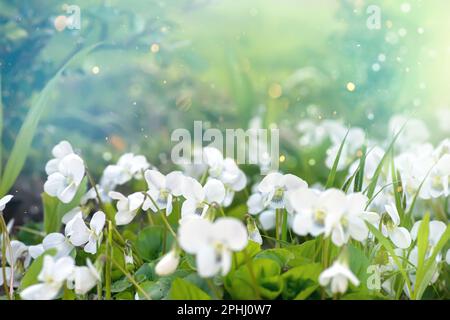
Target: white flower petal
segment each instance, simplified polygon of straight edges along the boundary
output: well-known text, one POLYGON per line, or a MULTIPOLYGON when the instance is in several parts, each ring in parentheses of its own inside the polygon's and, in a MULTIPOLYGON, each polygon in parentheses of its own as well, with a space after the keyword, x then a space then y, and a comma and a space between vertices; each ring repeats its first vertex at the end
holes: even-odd
POLYGON ((293 190, 301 188, 307 188, 308 186, 308 184, 302 179, 294 175, 290 174, 285 174, 283 177, 283 184, 286 188, 286 190, 293 190))
POLYGON ((305 236, 306 235, 310 232, 312 224, 312 220, 310 215, 306 214, 298 213, 299 214, 295 214, 292 228, 295 233, 301 236, 305 236))
POLYGON ((203 246, 196 255, 196 259, 197 271, 200 276, 205 278, 215 276, 221 268, 221 263, 220 259, 217 259, 216 253, 213 247, 209 246, 203 246))
POLYGON ((221 217, 216 220, 213 225, 212 230, 212 236, 219 241, 226 244, 228 248, 234 251, 238 251, 243 250, 246 246, 248 242, 248 236, 246 228, 242 222, 234 218, 226 217, 221 217))
POLYGON ((61 282, 66 280, 72 273, 75 265, 72 257, 62 257, 55 262, 54 267, 53 273, 53 277, 57 282, 61 282))
POLYGON ((94 231, 96 235, 99 235, 102 231, 105 224, 105 218, 106 220, 105 214, 101 211, 97 211, 93 216, 90 222, 90 228, 94 231))
POLYGON ((54 197, 63 189, 65 188, 65 178, 61 173, 57 172, 50 175, 44 185, 44 191, 48 194, 54 197))
POLYGON ((52 149, 52 153, 55 158, 57 158, 61 159, 70 154, 74 153, 73 149, 71 145, 68 141, 67 141, 64 140, 59 143, 52 149))
POLYGON ((200 202, 205 200, 205 193, 203 188, 199 182, 193 178, 189 177, 186 177, 184 181, 183 188, 183 196, 187 199, 192 199, 196 201, 196 202, 200 202))
POLYGON ((179 255, 174 251, 176 250, 171 250, 170 252, 163 256, 156 266, 155 269, 156 274, 160 276, 166 276, 171 274, 176 271, 177 268, 180 260, 179 255))
POLYGON ((178 230, 179 242, 182 249, 189 253, 194 254, 198 252, 209 240, 211 235, 212 229, 212 225, 209 221, 202 219, 188 219, 181 224, 178 230))
POLYGON ((97 281, 95 274, 93 274, 89 268, 85 266, 80 266, 82 267, 75 267, 74 273, 75 289, 75 293, 78 294, 85 294, 88 292, 96 285, 97 281))
POLYGON ((9 203, 13 197, 12 195, 7 195, 3 197, 0 200, 0 211, 3 211, 5 208, 7 203, 9 203))
POLYGON ((72 228, 70 233, 69 236, 70 241, 73 245, 78 246, 84 245, 89 239, 90 231, 88 227, 86 225, 82 218, 78 217, 75 217, 72 223, 72 228))
POLYGON ((215 202, 221 204, 225 197, 225 188, 222 182, 216 179, 209 179, 205 185, 204 188, 205 196, 205 200, 209 203, 215 202))
POLYGON ((174 196, 178 196, 182 195, 183 191, 183 186, 185 179, 185 177, 182 172, 178 171, 173 171, 166 176, 166 186, 174 196))
POLYGON ((146 171, 145 172, 145 178, 147 182, 148 186, 150 190, 153 189, 159 190, 167 188, 166 187, 166 177, 158 171, 156 170, 148 170, 146 171))
POLYGON ((407 229, 403 227, 398 227, 388 231, 389 236, 392 241, 398 248, 405 249, 409 247, 411 243, 411 238, 409 233, 407 229))
POLYGON ((28 287, 21 291, 20 294, 21 298, 25 300, 51 300, 55 298, 58 294, 61 288, 62 287, 54 286, 44 283, 40 283, 28 287))
POLYGON ((385 209, 388 214, 392 220, 395 226, 398 226, 400 223, 400 219, 396 206, 393 204, 387 204, 386 206, 385 204, 385 209))
POLYGON ((261 213, 258 218, 260 222, 263 229, 266 230, 271 230, 275 228, 276 222, 276 214, 274 210, 266 210, 261 213))
POLYGON ((357 241, 361 241, 365 240, 368 236, 368 229, 365 223, 361 218, 357 217, 352 217, 350 221, 349 219, 349 224, 348 229, 351 237, 357 241))

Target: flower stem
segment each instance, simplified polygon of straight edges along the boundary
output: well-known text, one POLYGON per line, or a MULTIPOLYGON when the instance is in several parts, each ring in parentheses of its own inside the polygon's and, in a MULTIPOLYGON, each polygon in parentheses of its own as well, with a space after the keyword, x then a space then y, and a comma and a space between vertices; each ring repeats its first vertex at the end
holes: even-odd
POLYGON ((214 294, 216 300, 220 300, 220 293, 218 289, 211 279, 207 278, 209 279, 206 279, 207 284, 211 290, 214 294))
POLYGON ((9 238, 7 226, 2 213, 0 211, 0 225, 2 236, 2 246, 1 250, 2 254, 2 267, 3 283, 6 295, 9 300, 13 300, 13 296, 14 266, 14 260, 12 256, 12 251, 9 238), (7 246, 9 249, 10 259, 11 263, 10 268, 11 271, 10 275, 10 279, 9 290, 8 288, 6 274, 6 250, 7 246))
POLYGON ((106 244, 106 254, 107 260, 105 264, 105 300, 110 300, 111 298, 111 281, 112 265, 111 261, 112 261, 112 225, 111 221, 108 221, 108 232, 106 244))
POLYGON ((85 163, 86 174, 90 183, 94 189, 97 199, 97 200, 102 211, 106 212, 104 205, 102 201, 98 190, 97 185, 94 180, 90 173, 86 164, 85 163))
POLYGON ((158 206, 152 197, 147 193, 145 195, 150 199, 157 210, 161 215, 161 219, 162 219, 165 225, 169 231, 173 236, 176 240, 176 234, 172 227, 171 227, 169 222, 167 219, 165 212, 162 211, 158 206))
POLYGON ((287 210, 284 209, 282 213, 282 237, 281 235, 282 241, 286 242, 287 240, 287 218, 288 220, 287 210))
POLYGON ((107 257, 107 260, 113 263, 115 267, 119 269, 128 279, 143 296, 148 300, 152 300, 151 298, 136 281, 133 276, 128 273, 120 264, 115 261, 112 257, 110 258, 107 257))
POLYGON ((276 247, 280 247, 280 233, 281 225, 280 227, 281 221, 281 213, 282 215, 281 209, 276 208, 276 231, 275 229, 276 238, 277 244, 276 242, 276 247))

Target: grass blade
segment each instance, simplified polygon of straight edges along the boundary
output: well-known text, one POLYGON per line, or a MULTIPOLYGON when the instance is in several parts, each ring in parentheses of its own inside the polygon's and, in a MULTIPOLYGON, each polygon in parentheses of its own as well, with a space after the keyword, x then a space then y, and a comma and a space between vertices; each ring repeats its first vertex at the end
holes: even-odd
POLYGON ((395 202, 396 207, 399 214, 400 220, 403 227, 405 213, 404 208, 402 202, 403 193, 402 189, 402 185, 400 180, 400 176, 396 170, 395 168, 394 157, 394 150, 392 147, 391 152, 391 176, 393 188, 393 190, 395 202))
POLYGON ((412 292, 411 287, 411 283, 409 278, 402 264, 396 255, 393 246, 390 241, 385 237, 384 237, 382 233, 371 224, 370 223, 366 223, 370 231, 377 239, 380 243, 388 252, 391 256, 393 260, 405 281, 408 288, 409 292, 412 292))
POLYGON ((4 173, 1 180, 0 187, 0 197, 5 195, 13 185, 24 165, 34 136, 41 117, 48 106, 47 102, 51 92, 56 85, 59 78, 64 70, 75 61, 83 57, 98 45, 97 44, 85 48, 76 53, 72 58, 64 64, 50 80, 39 95, 35 103, 31 107, 20 129, 8 160, 5 167, 4 173))
POLYGON ((405 126, 407 122, 406 121, 397 133, 396 133, 384 154, 380 162, 377 167, 370 183, 366 190, 367 191, 367 195, 369 199, 372 198, 373 194, 374 194, 378 179, 387 157, 393 147, 395 142, 405 126))
POLYGON ((426 252, 428 248, 429 228, 429 212, 424 217, 420 224, 418 232, 417 244, 418 248, 418 255, 416 275, 416 282, 415 289, 413 294, 413 298, 416 297, 417 290, 420 286, 422 282, 425 271, 424 268, 425 264, 426 252))
POLYGON ((431 280, 434 273, 437 262, 436 263, 436 258, 439 253, 448 242, 450 238, 450 225, 448 225, 446 229, 436 246, 435 246, 431 255, 425 262, 423 269, 423 273, 421 275, 420 284, 416 279, 416 286, 413 297, 413 298, 417 300, 422 298, 423 293, 430 283, 431 280))
POLYGON ((349 130, 347 130, 347 132, 344 137, 342 141, 335 159, 331 170, 328 177, 326 184, 325 189, 331 188, 333 186, 336 174, 337 168, 340 158, 342 151, 344 145, 349 132, 349 130))
POLYGON ((359 166, 357 172, 354 185, 354 192, 360 192, 362 189, 364 179, 365 163, 367 153, 367 147, 364 143, 361 150, 362 154, 360 160, 359 166))

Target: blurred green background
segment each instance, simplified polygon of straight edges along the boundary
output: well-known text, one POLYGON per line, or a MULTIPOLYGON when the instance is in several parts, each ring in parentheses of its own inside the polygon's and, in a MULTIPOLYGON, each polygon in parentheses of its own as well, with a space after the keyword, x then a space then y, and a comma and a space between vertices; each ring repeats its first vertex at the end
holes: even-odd
POLYGON ((60 79, 48 102, 49 106, 40 123, 25 167, 14 188, 23 204, 19 210, 39 215, 39 197, 45 177, 44 166, 50 157, 51 148, 62 139, 68 140, 78 149, 97 178, 108 163, 129 151, 144 154, 150 162, 164 170, 170 168, 171 131, 177 128, 193 129, 193 120, 203 120, 218 128, 247 128, 251 117, 261 116, 265 126, 276 125, 281 129, 281 151, 286 159, 280 168, 305 176, 312 182, 326 176, 323 166, 318 166, 313 173, 304 171, 302 152, 296 144, 298 136, 294 129, 301 118, 342 119, 346 124, 363 127, 371 137, 385 137, 387 123, 392 114, 401 112, 423 119, 430 125, 434 139, 440 139, 446 134, 435 128, 437 110, 450 106, 450 1, 410 1, 257 0, 231 1, 218 0, 129 1, 73 1, 81 10, 81 30, 56 30, 54 23, 58 16, 67 14, 63 9, 64 1, 26 1, 0 0, 0 60, 4 127, 3 138, 3 163, 7 159, 20 127, 33 101, 48 81, 71 56, 82 48, 97 43, 101 44, 81 62, 68 68, 60 79), (381 11, 381 29, 371 30, 365 24, 370 14, 366 12, 369 5, 377 5, 381 11), (354 90, 348 90, 348 83, 354 84, 354 90))

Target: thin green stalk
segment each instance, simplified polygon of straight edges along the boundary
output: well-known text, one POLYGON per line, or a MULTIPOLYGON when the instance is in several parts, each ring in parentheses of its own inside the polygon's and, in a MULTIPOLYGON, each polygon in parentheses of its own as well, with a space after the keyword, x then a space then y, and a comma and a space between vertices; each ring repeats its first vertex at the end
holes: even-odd
POLYGON ((222 206, 219 205, 219 207, 218 205, 219 211, 224 218, 226 215, 222 207, 222 206))
POLYGON ((110 300, 111 298, 111 283, 112 263, 111 264, 112 256, 112 225, 111 221, 108 221, 108 232, 106 244, 106 254, 107 260, 105 264, 105 300, 110 300))
POLYGON ((282 241, 286 242, 287 240, 287 223, 288 217, 287 210, 283 209, 282 218, 283 219, 282 224, 282 235, 281 237, 282 241))
POLYGON ((216 300, 220 300, 220 293, 218 289, 211 279, 207 278, 206 281, 206 282, 208 286, 214 294, 216 300))
POLYGON ((277 207, 276 212, 276 228, 275 232, 277 243, 276 242, 276 247, 280 247, 280 233, 281 225, 280 227, 281 221, 282 209, 278 209, 277 207))
POLYGON ((10 267, 11 272, 10 275, 10 279, 9 290, 6 290, 5 292, 9 300, 13 300, 13 296, 14 288, 13 290, 14 274, 14 260, 12 256, 12 250, 9 237, 7 226, 2 213, 0 213, 0 224, 3 236, 2 241, 2 270, 4 278, 4 285, 7 281, 6 280, 6 248, 9 247, 9 252, 11 264, 10 267))
POLYGON ((3 283, 3 287, 5 292, 8 299, 10 301, 9 290, 6 279, 6 249, 5 238, 3 234, 3 228, 1 228, 2 240, 2 246, 1 250, 2 256, 2 275, 4 280, 3 283))
POLYGON ((85 165, 86 174, 90 183, 94 189, 99 205, 102 211, 106 212, 104 205, 102 201, 98 190, 97 185, 94 180, 90 173, 86 164, 85 165))
POLYGON ((147 193, 146 192, 146 196, 150 199, 157 210, 161 215, 161 219, 162 219, 165 225, 171 234, 176 238, 176 234, 170 224, 166 217, 165 212, 162 211, 151 196, 147 193))
POLYGON ((200 180, 200 184, 203 185, 205 183, 208 176, 208 170, 206 170, 203 174, 200 180))
POLYGON ((323 267, 324 269, 328 268, 329 262, 328 263, 329 257, 329 252, 330 242, 330 238, 328 237, 324 237, 322 240, 323 243, 322 248, 322 261, 323 267))
POLYGON ((151 298, 143 289, 137 282, 132 275, 129 274, 120 264, 115 261, 112 257, 110 258, 107 257, 107 260, 111 261, 114 265, 117 268, 122 272, 135 287, 147 300, 152 300, 151 298))

